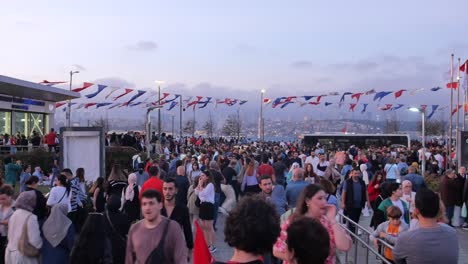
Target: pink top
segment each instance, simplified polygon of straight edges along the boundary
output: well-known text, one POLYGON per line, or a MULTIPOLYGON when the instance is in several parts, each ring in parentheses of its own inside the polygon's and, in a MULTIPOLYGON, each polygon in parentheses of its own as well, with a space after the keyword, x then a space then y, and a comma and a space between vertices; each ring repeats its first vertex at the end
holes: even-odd
MULTIPOLYGON (((334 264, 335 262, 335 258, 336 252, 335 254, 336 245, 335 241, 334 232, 332 226, 328 220, 324 215, 320 219, 321 224, 326 228, 329 234, 330 238, 330 252, 325 262, 325 264, 334 264)), ((284 253, 286 252, 287 248, 286 239, 287 241, 287 229, 289 226, 291 222, 291 217, 285 221, 281 226, 281 230, 280 235, 274 245, 274 250, 284 253)), ((283 260, 283 264, 288 264, 288 262, 284 261, 283 260)))

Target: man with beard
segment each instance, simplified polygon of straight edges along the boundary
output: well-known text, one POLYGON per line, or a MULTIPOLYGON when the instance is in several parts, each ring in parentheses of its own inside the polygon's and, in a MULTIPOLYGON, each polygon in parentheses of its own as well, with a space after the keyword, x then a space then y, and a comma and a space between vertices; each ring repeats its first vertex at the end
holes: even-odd
POLYGON ((178 193, 178 189, 177 182, 173 178, 169 178, 164 181, 163 186, 164 207, 162 208, 161 213, 164 216, 179 223, 179 224, 183 230, 187 247, 191 251, 193 248, 193 239, 191 230, 191 226, 188 208, 185 204, 181 204, 176 202, 176 197, 178 193))
POLYGON ((280 216, 286 212, 287 207, 286 196, 285 191, 282 185, 274 185, 271 176, 267 175, 263 175, 260 177, 260 181, 259 186, 262 191, 262 195, 264 196, 274 204, 277 212, 279 216, 280 216))

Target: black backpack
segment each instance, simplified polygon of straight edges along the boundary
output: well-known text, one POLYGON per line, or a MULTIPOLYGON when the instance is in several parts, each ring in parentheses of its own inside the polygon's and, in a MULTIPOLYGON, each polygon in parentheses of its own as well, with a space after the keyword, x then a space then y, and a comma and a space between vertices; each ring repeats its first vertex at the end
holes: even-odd
POLYGON ((164 248, 164 242, 169 228, 169 224, 171 220, 167 219, 164 228, 163 234, 160 241, 158 245, 151 253, 147 259, 146 258, 145 264, 158 264, 165 263, 164 248))

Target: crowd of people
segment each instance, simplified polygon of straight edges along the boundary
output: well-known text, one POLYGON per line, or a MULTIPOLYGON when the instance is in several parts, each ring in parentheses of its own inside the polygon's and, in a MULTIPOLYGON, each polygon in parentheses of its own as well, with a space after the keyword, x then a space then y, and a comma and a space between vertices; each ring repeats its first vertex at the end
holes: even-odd
POLYGON ((5 159, 5 183, 0 188, 0 247, 7 263, 187 263, 194 255, 194 220, 201 227, 207 251, 215 257, 220 241, 215 241, 219 213, 227 216, 224 228, 224 241, 235 250, 230 263, 335 263, 338 251, 347 251, 352 247, 354 240, 347 231, 360 235, 352 222, 359 223, 361 215, 372 216, 371 226, 374 230, 370 239, 389 261, 412 263, 458 263, 458 242, 454 225, 468 228, 468 216, 461 225, 456 211, 468 201, 468 184, 465 167, 460 167, 456 172, 446 159, 444 147, 433 143, 424 154, 416 144, 412 148, 366 147, 352 146, 348 149, 327 149, 321 146, 303 146, 297 143, 269 142, 238 145, 232 140, 201 138, 188 138, 177 140, 164 135, 154 143, 156 155, 143 160, 143 154, 136 154, 128 165, 114 164, 109 175, 100 175, 89 189, 86 185, 84 168, 79 168, 74 172, 64 167, 52 177, 51 188, 46 197, 37 187, 44 178, 31 174, 31 167, 9 158, 5 159), (345 225, 337 220, 340 210, 351 220, 345 225), (426 175, 420 175, 422 158, 428 160, 426 175), (20 179, 19 195, 15 194, 16 178, 20 179))

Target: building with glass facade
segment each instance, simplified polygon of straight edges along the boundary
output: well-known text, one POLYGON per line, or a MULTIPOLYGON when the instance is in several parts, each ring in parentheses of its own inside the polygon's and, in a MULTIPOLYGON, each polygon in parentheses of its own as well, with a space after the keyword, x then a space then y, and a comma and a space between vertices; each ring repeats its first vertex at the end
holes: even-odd
POLYGON ((80 97, 79 93, 57 88, 30 82, 0 75, 0 134, 12 134, 21 133, 28 137, 35 131, 42 135, 47 133, 54 124, 55 103, 62 101, 74 99, 80 97))

